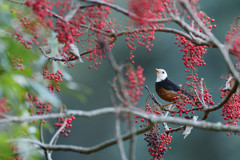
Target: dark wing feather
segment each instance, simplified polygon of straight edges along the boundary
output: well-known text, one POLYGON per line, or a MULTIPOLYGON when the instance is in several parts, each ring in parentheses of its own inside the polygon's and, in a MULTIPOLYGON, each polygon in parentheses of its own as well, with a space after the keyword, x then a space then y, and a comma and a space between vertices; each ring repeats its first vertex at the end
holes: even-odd
POLYGON ((182 93, 189 97, 189 98, 193 98, 192 97, 187 91, 182 89, 177 85, 172 82, 172 81, 167 78, 165 80, 158 82, 156 82, 156 88, 161 87, 167 90, 177 92, 181 90, 181 94, 182 93))
POLYGON ((175 84, 170 80, 167 78, 165 80, 158 82, 155 83, 157 84, 155 85, 160 86, 167 90, 171 91, 175 91, 176 92, 180 91, 180 87, 175 84))

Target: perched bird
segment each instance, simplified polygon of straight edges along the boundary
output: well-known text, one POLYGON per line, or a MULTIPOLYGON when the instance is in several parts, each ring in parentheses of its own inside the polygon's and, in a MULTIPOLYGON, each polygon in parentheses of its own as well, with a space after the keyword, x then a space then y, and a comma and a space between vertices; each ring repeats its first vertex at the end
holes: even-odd
POLYGON ((180 94, 184 95, 179 97, 182 99, 186 99, 185 98, 184 94, 185 95, 190 98, 192 98, 192 96, 187 92, 183 90, 177 85, 175 84, 170 80, 168 78, 167 72, 163 69, 157 69, 156 67, 157 79, 156 77, 155 89, 160 98, 161 98, 166 101, 170 102, 174 102, 177 100, 173 97, 179 96, 180 94))

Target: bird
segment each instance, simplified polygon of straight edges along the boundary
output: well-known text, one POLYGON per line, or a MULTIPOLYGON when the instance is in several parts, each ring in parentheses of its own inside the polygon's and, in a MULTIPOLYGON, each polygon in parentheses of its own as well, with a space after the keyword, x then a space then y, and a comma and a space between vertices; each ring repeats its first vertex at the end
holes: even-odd
POLYGON ((176 98, 174 97, 180 96, 180 99, 185 99, 186 96, 190 98, 192 98, 192 96, 186 91, 181 88, 169 79, 168 78, 167 72, 163 69, 159 69, 155 68, 157 76, 155 84, 155 89, 159 97, 164 100, 168 102, 176 102, 176 98))

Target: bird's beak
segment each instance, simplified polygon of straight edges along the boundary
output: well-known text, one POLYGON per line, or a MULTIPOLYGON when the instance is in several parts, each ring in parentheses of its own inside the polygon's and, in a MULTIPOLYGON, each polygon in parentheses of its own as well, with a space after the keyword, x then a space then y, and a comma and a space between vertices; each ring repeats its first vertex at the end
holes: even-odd
POLYGON ((156 68, 155 67, 156 72, 160 73, 160 71, 156 68))

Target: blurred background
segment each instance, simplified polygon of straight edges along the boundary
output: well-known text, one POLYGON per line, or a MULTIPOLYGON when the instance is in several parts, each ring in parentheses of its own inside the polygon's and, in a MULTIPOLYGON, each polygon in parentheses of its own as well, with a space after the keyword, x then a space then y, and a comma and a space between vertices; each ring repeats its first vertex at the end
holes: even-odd
MULTIPOLYGON (((164 160, 174 160, 178 159, 189 160, 210 160, 214 159, 223 160, 235 160, 240 159, 240 154, 239 150, 240 140, 239 136, 235 135, 227 136, 227 132, 213 132, 197 129, 193 129, 191 134, 184 140, 181 131, 173 134, 171 146, 172 150, 168 151, 164 156, 164 160)), ((144 69, 144 75, 146 78, 145 84, 149 87, 152 92, 155 92, 154 85, 156 77, 154 68, 164 68, 168 73, 169 78, 180 84, 186 83, 186 74, 182 59, 182 54, 176 44, 174 46, 175 34, 157 33, 152 50, 149 54, 143 47, 139 47, 135 53, 135 66, 141 65, 144 69)), ((104 59, 97 71, 87 69, 89 63, 80 64, 70 69, 74 80, 82 86, 78 92, 82 92, 84 88, 89 88, 89 93, 86 97, 86 101, 82 102, 70 95, 61 97, 63 101, 69 108, 74 109, 91 110, 111 106, 109 95, 109 82, 113 79, 114 73, 107 59, 104 59)), ((88 147, 95 145, 115 136, 114 129, 115 117, 112 115, 104 115, 91 118, 77 118, 73 123, 72 131, 68 138, 61 138, 58 144, 70 144, 88 147)), ((223 0, 200 0, 199 5, 202 11, 215 20, 217 28, 212 31, 220 41, 223 42, 226 32, 230 30, 230 27, 234 18, 240 15, 240 1, 236 0, 229 1, 223 0)), ((229 74, 225 64, 218 49, 208 49, 207 53, 204 58, 207 65, 198 69, 199 76, 204 78, 216 104, 220 101, 220 94, 219 90, 224 82, 219 77, 229 74)), ((120 154, 117 145, 92 154, 86 155, 69 152, 55 152, 53 158, 58 160, 65 159, 71 159, 98 160, 109 159, 120 160, 120 154)), ((113 53, 119 63, 124 63, 126 57, 129 57, 129 51, 123 37, 118 40, 113 49, 113 53)), ((136 151, 136 160, 146 160, 151 159, 147 150, 146 142, 144 140, 144 134, 137 136, 136 151)), ((207 120, 213 122, 222 121, 221 110, 211 113, 207 120)), ((148 94, 144 88, 144 94, 140 99, 138 107, 143 108, 148 94)), ((127 22, 127 18, 115 13, 110 17, 114 17, 122 22, 127 22)), ((116 3, 126 8, 126 1, 120 1, 116 3)), ((128 152, 129 141, 124 141, 126 152, 128 152)), ((122 127, 124 134, 128 131, 126 125, 122 127)), ((159 100, 164 104, 167 104, 163 100, 159 100)))
MULTIPOLYGON (((235 135, 227 136, 226 132, 211 132, 206 130, 193 129, 191 134, 184 140, 181 131, 173 134, 172 142, 169 146, 173 149, 169 151, 164 155, 164 160, 173 160, 177 159, 190 160, 210 160, 214 159, 223 160, 235 160, 240 159, 240 154, 239 150, 240 140, 239 136, 235 135)), ((58 95, 61 99, 63 103, 67 105, 68 109, 92 110, 105 107, 111 107, 110 94, 110 84, 115 74, 106 58, 96 71, 88 69, 89 63, 77 64, 68 70, 73 79, 79 86, 77 92, 63 92, 58 95)), ((156 77, 155 68, 162 68, 166 70, 170 79, 179 84, 185 84, 187 80, 185 78, 187 74, 184 71, 185 68, 182 59, 182 52, 180 52, 178 47, 174 44, 175 38, 175 34, 157 33, 153 42, 154 46, 151 52, 146 51, 143 47, 139 47, 135 53, 135 66, 139 65, 144 68, 144 75, 146 78, 145 85, 148 85, 151 91, 155 93, 155 81, 156 77)), ((57 144, 70 144, 85 147, 91 147, 114 137, 115 115, 105 115, 89 118, 77 118, 73 122, 73 126, 71 130, 71 134, 66 138, 62 135, 57 144)), ((208 16, 215 19, 215 23, 218 27, 212 31, 220 41, 223 42, 226 32, 230 30, 230 27, 234 18, 240 15, 240 1, 236 0, 229 1, 223 0, 199 0, 199 6, 208 16)), ((220 80, 220 76, 226 76, 228 73, 226 66, 218 49, 208 49, 204 59, 207 64, 206 66, 198 68, 198 73, 200 77, 204 77, 207 86, 213 96, 214 103, 220 102, 220 89, 223 85, 224 81, 220 80)), ((101 151, 87 155, 70 152, 53 152, 53 160, 63 160, 67 159, 76 160, 103 160, 110 159, 119 160, 121 159, 117 144, 101 151)), ((118 63, 125 63, 128 56, 129 58, 129 51, 125 41, 125 37, 121 37, 117 41, 112 51, 118 63)), ((137 136, 136 151, 136 160, 147 160, 151 159, 147 149, 147 144, 144 140, 144 134, 137 136)), ((221 110, 209 114, 208 121, 214 122, 223 121, 221 114, 221 110)), ((127 18, 115 12, 110 16, 123 24, 127 24, 128 20, 127 18)), ((140 98, 138 108, 144 108, 146 98, 148 94, 144 88, 144 95, 140 98)), ((128 4, 125 0, 115 2, 126 9, 128 4)), ((129 130, 123 119, 122 133, 126 133, 129 130)), ((124 142, 126 153, 128 154, 129 141, 124 142)), ((49 130, 44 134, 52 134, 54 130, 49 130)), ((166 104, 166 102, 159 99, 161 103, 166 104)), ((0 12, 2 18, 4 14, 0 12)))

